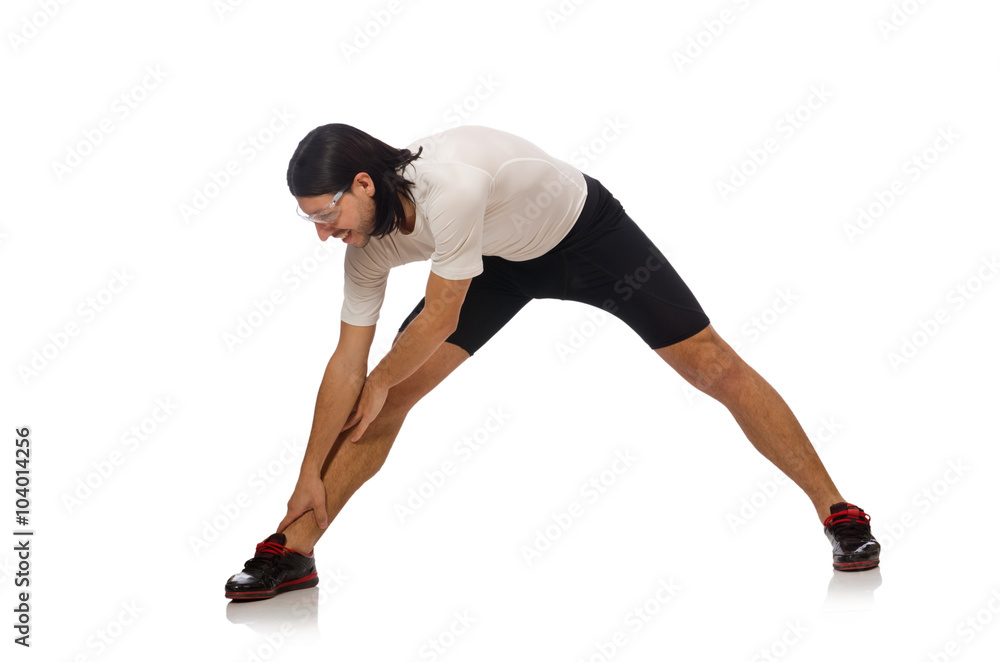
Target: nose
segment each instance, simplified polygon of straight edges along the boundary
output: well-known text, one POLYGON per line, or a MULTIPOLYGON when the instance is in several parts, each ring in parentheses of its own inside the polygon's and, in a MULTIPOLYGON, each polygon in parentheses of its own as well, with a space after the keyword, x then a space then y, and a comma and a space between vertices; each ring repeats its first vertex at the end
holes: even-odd
POLYGON ((337 231, 332 225, 322 224, 316 223, 316 230, 320 240, 325 241, 337 231))

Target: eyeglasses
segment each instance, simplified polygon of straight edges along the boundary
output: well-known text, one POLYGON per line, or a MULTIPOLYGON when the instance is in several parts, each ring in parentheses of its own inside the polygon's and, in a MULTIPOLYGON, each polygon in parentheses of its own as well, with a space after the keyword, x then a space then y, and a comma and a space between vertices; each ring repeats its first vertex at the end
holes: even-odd
POLYGON ((299 217, 317 224, 329 224, 335 222, 339 216, 341 207, 334 206, 341 197, 350 187, 350 184, 334 196, 331 202, 324 208, 310 215, 305 214, 297 204, 296 211, 299 217))

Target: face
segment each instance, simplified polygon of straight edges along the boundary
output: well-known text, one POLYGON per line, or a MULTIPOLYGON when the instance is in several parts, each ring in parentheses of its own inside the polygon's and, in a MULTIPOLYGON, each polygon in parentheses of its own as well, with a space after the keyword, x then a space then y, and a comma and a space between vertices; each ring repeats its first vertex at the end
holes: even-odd
MULTIPOLYGON (((363 247, 369 242, 375 219, 374 187, 373 183, 366 173, 361 173, 355 179, 350 189, 343 194, 334 205, 340 210, 336 220, 330 223, 319 222, 323 215, 314 224, 320 240, 325 241, 332 236, 354 246, 363 247)), ((307 215, 322 211, 329 206, 334 197, 333 193, 310 197, 296 197, 300 209, 307 215)))

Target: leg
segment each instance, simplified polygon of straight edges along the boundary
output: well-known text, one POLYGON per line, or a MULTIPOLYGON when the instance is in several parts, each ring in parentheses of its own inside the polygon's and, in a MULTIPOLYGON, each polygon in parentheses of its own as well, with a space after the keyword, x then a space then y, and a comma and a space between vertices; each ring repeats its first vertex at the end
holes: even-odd
MULTIPOLYGON (((716 334, 699 302, 669 262, 600 182, 584 175, 588 185, 588 198, 576 226, 562 243, 560 259, 550 268, 528 275, 530 280, 544 283, 553 271, 563 274, 563 279, 554 290, 534 290, 525 285, 525 291, 543 297, 569 299, 592 305, 620 318, 690 383, 724 403, 754 446, 807 493, 834 547, 834 567, 840 569, 864 569, 878 565, 879 546, 870 533, 869 516, 858 507, 843 500, 797 420, 783 399, 716 334), (837 513, 831 513, 830 506, 837 506, 837 513)), ((547 256, 520 264, 524 270, 547 256)))
MULTIPOLYGON (((342 432, 333 445, 321 474, 326 487, 328 516, 333 520, 356 490, 381 468, 409 410, 425 395, 497 333, 531 298, 511 288, 505 274, 512 264, 493 256, 484 256, 484 272, 473 279, 463 304, 457 329, 414 374, 390 390, 379 416, 372 423, 359 443, 345 442, 355 428, 342 432)), ((286 546, 299 551, 310 550, 323 533, 316 525, 314 515, 308 511, 285 528, 286 546)), ((424 304, 423 298, 400 326, 400 333, 417 317, 424 304)))
POLYGON ((798 485, 811 500, 821 521, 830 516, 830 505, 844 501, 798 421, 781 396, 730 347, 710 326, 684 341, 654 351, 695 387, 718 400, 727 407, 755 448, 798 485))
MULTIPOLYGON (((341 433, 332 448, 321 474, 326 490, 327 511, 332 522, 355 491, 381 468, 409 410, 418 401, 470 356, 467 351, 446 341, 413 375, 391 389, 381 412, 371 424, 362 439, 356 443, 345 442, 354 430, 354 426, 341 433)), ((317 527, 311 510, 301 516, 285 528, 286 547, 308 554, 325 531, 317 527)))

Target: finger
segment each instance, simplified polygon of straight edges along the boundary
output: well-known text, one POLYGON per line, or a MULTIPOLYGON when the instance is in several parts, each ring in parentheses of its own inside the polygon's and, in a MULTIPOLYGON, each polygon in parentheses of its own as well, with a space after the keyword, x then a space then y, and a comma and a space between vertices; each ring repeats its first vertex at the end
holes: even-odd
POLYGON ((341 431, 346 430, 355 425, 361 416, 357 409, 351 411, 351 413, 344 425, 341 431))
POLYGON ((327 527, 328 523, 327 513, 326 512, 325 507, 317 507, 313 509, 313 510, 317 525, 319 528, 324 529, 327 527))
POLYGON ((368 421, 366 417, 362 416, 358 424, 358 427, 356 431, 351 440, 353 442, 357 442, 361 437, 364 433, 368 426, 368 421))

